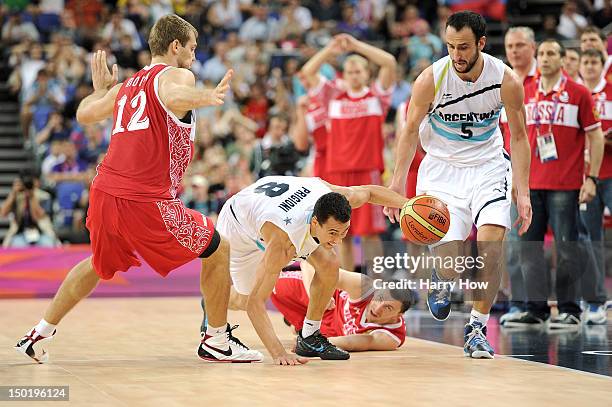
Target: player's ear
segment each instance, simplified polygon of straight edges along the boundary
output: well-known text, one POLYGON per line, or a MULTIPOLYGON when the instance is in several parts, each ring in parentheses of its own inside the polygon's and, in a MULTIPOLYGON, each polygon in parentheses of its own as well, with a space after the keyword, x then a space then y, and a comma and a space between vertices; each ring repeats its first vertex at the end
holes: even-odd
POLYGON ((315 216, 317 215, 313 215, 312 219, 312 223, 313 221, 315 225, 320 225, 320 223, 317 217, 315 216))
POLYGON ((480 51, 484 51, 483 50, 486 44, 486 37, 484 36, 480 38, 478 42, 478 46, 480 51))

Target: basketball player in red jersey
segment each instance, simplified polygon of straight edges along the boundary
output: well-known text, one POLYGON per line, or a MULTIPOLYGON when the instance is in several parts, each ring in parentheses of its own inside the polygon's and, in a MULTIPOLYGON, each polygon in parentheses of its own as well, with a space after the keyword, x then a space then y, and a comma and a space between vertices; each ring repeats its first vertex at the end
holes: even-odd
POLYGON ((82 124, 91 124, 112 117, 114 122, 111 141, 107 155, 97 169, 97 175, 92 182, 87 226, 91 234, 92 256, 82 261, 69 272, 41 321, 22 338, 15 348, 40 363, 47 360, 46 352, 34 348, 55 335, 55 327, 72 308, 95 288, 100 279, 110 280, 117 271, 127 271, 130 267, 141 265, 136 252, 161 276, 165 276, 172 270, 198 257, 203 258, 200 286, 209 316, 207 328, 197 352, 203 360, 223 362, 259 362, 264 356, 258 351, 250 350, 234 337, 227 321, 227 311, 231 284, 229 270, 229 243, 218 234, 211 221, 197 212, 186 208, 177 197, 177 190, 192 156, 195 133, 195 109, 205 106, 221 106, 233 71, 228 72, 215 89, 196 88, 194 74, 188 70, 195 58, 197 29, 176 15, 167 15, 158 20, 151 30, 149 41, 153 62, 123 83, 117 84, 117 65, 113 66, 112 75, 108 69, 105 52, 97 50, 92 57, 92 76, 94 92, 82 101, 77 111, 77 120, 82 124))
POLYGON ((325 180, 327 178, 326 163, 326 149, 328 133, 326 128, 327 118, 327 111, 316 99, 306 95, 299 98, 296 110, 296 120, 293 129, 292 137, 296 148, 301 151, 307 151, 309 147, 311 135, 314 146, 314 151, 313 176, 321 178, 325 180))
MULTIPOLYGON (((328 140, 326 150, 326 161, 327 181, 338 186, 349 186, 373 184, 381 185, 381 174, 384 170, 383 150, 384 146, 382 127, 389 108, 395 82, 396 60, 391 54, 358 40, 347 34, 340 34, 333 38, 328 45, 311 58, 300 71, 312 87, 309 92, 328 112, 328 140), (337 81, 330 81, 318 75, 320 66, 331 57, 335 57, 344 53, 354 53, 346 58, 343 65, 343 78, 344 86, 340 87, 337 81), (369 87, 369 61, 381 66, 377 78, 369 87)), ((350 235, 359 236, 377 252, 383 252, 378 234, 387 228, 382 208, 367 204, 353 213, 350 235)), ((345 239, 340 249, 342 267, 348 270, 354 270, 351 239, 345 239)), ((371 258, 373 254, 366 253, 366 258, 371 258)))
MULTIPOLYGON (((407 289, 374 289, 372 280, 364 275, 341 269, 335 291, 322 320, 321 331, 333 344, 347 351, 395 350, 404 343, 406 335, 406 326, 402 314, 416 303, 416 297, 412 291, 407 289)), ((286 271, 281 273, 275 285, 271 300, 287 321, 298 331, 302 329, 310 297, 309 288, 315 272, 311 265, 302 261, 300 271, 286 271)))

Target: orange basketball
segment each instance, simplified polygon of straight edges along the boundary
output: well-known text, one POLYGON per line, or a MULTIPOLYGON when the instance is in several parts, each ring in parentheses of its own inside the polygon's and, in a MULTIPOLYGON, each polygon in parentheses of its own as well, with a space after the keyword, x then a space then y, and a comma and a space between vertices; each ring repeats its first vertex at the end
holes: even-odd
POLYGON ((440 241, 448 231, 450 224, 450 215, 446 204, 436 197, 429 195, 419 195, 409 200, 402 209, 400 215, 400 226, 404 236, 410 242, 421 245, 429 245, 440 241))

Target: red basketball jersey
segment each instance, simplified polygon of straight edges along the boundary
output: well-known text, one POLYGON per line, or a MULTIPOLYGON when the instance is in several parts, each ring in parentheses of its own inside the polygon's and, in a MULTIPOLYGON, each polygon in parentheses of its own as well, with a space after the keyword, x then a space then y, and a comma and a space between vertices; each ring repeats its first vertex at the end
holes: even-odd
POLYGON ((390 105, 393 86, 385 90, 378 82, 373 83, 369 88, 365 87, 359 92, 354 93, 343 89, 337 83, 321 78, 319 85, 308 93, 318 100, 327 110, 328 118, 327 168, 328 172, 348 172, 377 169, 384 172, 383 150, 384 144, 382 127, 390 105))
POLYGON ((308 132, 313 135, 315 155, 314 162, 314 176, 325 178, 326 172, 326 159, 327 139, 328 135, 326 126, 328 118, 327 111, 316 99, 311 97, 309 101, 305 119, 308 132))
POLYGON ((334 296, 336 303, 336 307, 331 311, 335 314, 335 318, 324 319, 323 323, 328 326, 328 332, 334 332, 336 336, 344 336, 354 334, 361 334, 378 332, 386 334, 399 343, 399 347, 403 344, 406 334, 406 327, 403 317, 400 316, 400 321, 392 324, 379 325, 379 324, 366 322, 366 312, 368 304, 372 301, 373 293, 361 299, 355 300, 351 300, 347 292, 340 290, 336 290, 334 296))
POLYGON ((184 173, 193 155, 193 142, 195 135, 195 112, 189 112, 182 122, 162 103, 158 93, 158 82, 160 74, 171 67, 164 64, 155 64, 144 68, 123 83, 116 98, 113 116, 113 127, 111 139, 107 154, 97 169, 97 175, 94 180, 92 186, 114 196, 135 201, 148 202, 175 199, 184 173))
MULTIPOLYGON (((393 339, 400 345, 405 341, 406 331, 405 321, 401 315, 399 322, 383 325, 366 322, 367 305, 373 300, 373 293, 369 293, 361 299, 351 301, 347 292, 338 289, 334 291, 335 308, 324 312, 321 327, 321 333, 327 337, 341 336, 379 332, 389 335, 393 339)), ((281 272, 270 298, 274 305, 297 330, 302 329, 304 319, 308 308, 309 298, 304 285, 301 271, 290 271, 288 272, 281 272)))

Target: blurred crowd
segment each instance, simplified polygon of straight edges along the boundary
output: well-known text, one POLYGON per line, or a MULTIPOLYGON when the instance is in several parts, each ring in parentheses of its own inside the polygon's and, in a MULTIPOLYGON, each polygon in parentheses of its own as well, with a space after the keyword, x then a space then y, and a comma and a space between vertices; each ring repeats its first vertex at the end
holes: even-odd
MULTIPOLYGON (((300 150, 294 145, 292 136, 297 101, 306 91, 298 74, 300 67, 336 34, 347 33, 393 54, 398 61, 397 78, 385 129, 387 168, 391 168, 395 113, 398 106, 409 98, 413 81, 424 68, 447 53, 443 36, 446 18, 454 11, 468 6, 491 20, 503 20, 505 1, 495 1, 353 0, 348 1, 248 0, 127 0, 111 1, 89 0, 50 0, 30 1, 10 0, 0 6, 1 50, 11 66, 10 89, 20 103, 20 120, 25 145, 35 156, 36 168, 15 181, 12 195, 31 187, 49 218, 49 225, 39 232, 52 235, 40 244, 55 244, 58 240, 75 242, 88 241, 84 223, 89 185, 109 143, 111 122, 82 127, 75 120, 76 107, 91 92, 90 55, 93 50, 105 49, 109 64, 118 63, 120 82, 148 64, 151 58, 147 45, 148 31, 160 16, 175 12, 199 29, 197 59, 192 68, 200 86, 214 86, 229 68, 235 69, 231 93, 222 108, 201 109, 198 114, 195 158, 185 177, 181 197, 188 205, 214 218, 227 198, 260 177, 273 174, 292 175, 312 175, 312 158, 309 148, 300 150)), ((611 1, 570 2, 542 28, 564 38, 575 38, 588 21, 600 25, 610 21, 611 1)), ((322 65, 320 73, 330 79, 340 74, 341 60, 322 65)), ((19 224, 11 230, 13 235, 22 234, 24 228, 19 224)))

